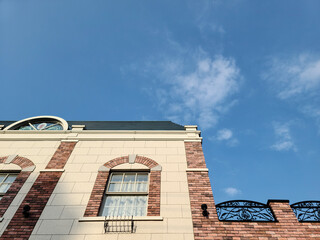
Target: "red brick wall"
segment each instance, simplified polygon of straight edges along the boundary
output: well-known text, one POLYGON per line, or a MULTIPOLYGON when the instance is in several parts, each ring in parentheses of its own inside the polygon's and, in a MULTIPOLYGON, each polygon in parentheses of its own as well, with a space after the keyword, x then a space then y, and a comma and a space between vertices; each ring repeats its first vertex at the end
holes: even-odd
MULTIPOLYGON (((207 171, 192 171, 187 173, 192 215, 195 240, 210 239, 232 240, 249 239, 259 239, 263 240, 272 239, 292 239, 320 239, 320 223, 299 223, 292 210, 288 201, 270 201, 269 205, 274 213, 278 222, 220 222, 218 219, 209 178, 207 171), (210 213, 208 219, 202 215, 201 204, 205 204, 207 204, 209 213, 210 213)), ((200 151, 202 151, 201 143, 193 142, 195 143, 186 142, 185 145, 188 168, 205 168, 204 158, 200 151)))
POLYGON ((186 152, 187 164, 188 168, 206 168, 206 164, 204 158, 201 142, 185 142, 185 148, 186 152))
MULTIPOLYGON (((109 172, 98 171, 98 175, 85 212, 84 217, 93 217, 98 216, 100 208, 101 203, 103 198, 107 183, 109 172)), ((150 177, 149 191, 148 200, 148 207, 147 216, 160 216, 160 195, 161 175, 161 171, 153 171, 151 170, 150 177)), ((124 157, 120 157, 109 161, 102 166, 104 166, 110 169, 121 164, 129 162, 129 157, 125 155, 124 157)), ((158 163, 151 159, 144 157, 140 156, 136 156, 135 163, 139 163, 144 165, 151 169, 158 165, 158 163)))
MULTIPOLYGON (((41 172, 30 190, 7 227, 2 235, 0 239, 15 239, 24 240, 29 238, 47 202, 60 178, 63 172, 53 172, 41 172), (31 208, 30 213, 30 217, 26 218, 22 215, 24 205, 29 205, 31 208)), ((69 157, 75 146, 76 142, 62 142, 49 162, 46 169, 62 169, 66 163, 69 157)))
MULTIPOLYGON (((19 173, 17 177, 1 200, 0 201, 0 217, 3 217, 4 214, 25 182, 31 173, 31 171, 23 171, 19 173)), ((21 167, 22 170, 28 167, 34 166, 33 162, 28 159, 23 157, 17 156, 10 162, 17 165, 21 167)), ((5 162, 8 157, 1 157, 0 159, 0 163, 1 163, 5 162)))
POLYGON ((62 142, 59 146, 58 148, 51 159, 46 167, 46 169, 63 169, 73 150, 76 144, 76 142, 62 142))
POLYGON ((3 217, 4 214, 8 208, 19 191, 31 173, 32 172, 20 172, 19 174, 6 193, 2 198, 0 201, 0 217, 3 217))
POLYGON ((93 217, 98 216, 100 208, 101 203, 103 199, 106 186, 108 177, 109 176, 109 172, 105 172, 99 171, 90 197, 84 216, 87 217, 93 217))
POLYGON ((161 179, 161 172, 159 171, 151 171, 150 176, 149 192, 148 201, 148 207, 147 216, 160 216, 160 199, 161 179))

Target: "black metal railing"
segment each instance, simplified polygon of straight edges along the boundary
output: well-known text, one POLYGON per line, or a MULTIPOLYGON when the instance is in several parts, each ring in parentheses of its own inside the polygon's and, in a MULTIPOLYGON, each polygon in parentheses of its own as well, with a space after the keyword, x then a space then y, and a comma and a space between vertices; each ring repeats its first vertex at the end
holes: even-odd
POLYGON ((106 215, 104 223, 104 227, 105 233, 115 232, 119 232, 126 233, 124 232, 134 233, 136 229, 136 227, 134 223, 133 216, 129 217, 119 216, 115 217, 107 216, 106 215))
POLYGON ((244 200, 236 200, 232 201, 228 201, 217 204, 216 206, 218 217, 220 221, 232 221, 253 222, 275 222, 276 220, 269 206, 265 204, 257 202, 244 200))
POLYGON ((295 203, 291 205, 291 207, 297 218, 299 222, 320 222, 320 201, 303 201, 301 202, 295 203))

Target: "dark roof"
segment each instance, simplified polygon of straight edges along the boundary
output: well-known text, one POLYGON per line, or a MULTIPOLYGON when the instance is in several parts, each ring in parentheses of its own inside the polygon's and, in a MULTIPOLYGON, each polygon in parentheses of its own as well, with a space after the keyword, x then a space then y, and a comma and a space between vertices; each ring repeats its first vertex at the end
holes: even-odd
MULTIPOLYGON (((70 129, 72 125, 85 125, 85 130, 184 130, 184 126, 174 123, 170 121, 67 121, 70 129)), ((6 127, 11 124, 15 122, 16 121, 0 121, 0 125, 4 125, 4 127, 6 127)))

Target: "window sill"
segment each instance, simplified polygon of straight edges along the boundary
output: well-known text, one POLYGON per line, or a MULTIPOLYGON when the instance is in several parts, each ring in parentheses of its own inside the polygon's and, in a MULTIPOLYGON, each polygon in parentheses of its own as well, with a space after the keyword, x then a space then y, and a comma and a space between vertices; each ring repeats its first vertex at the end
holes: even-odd
MULTIPOLYGON (((133 217, 133 220, 136 221, 163 221, 163 217, 159 216, 144 216, 142 217, 133 217)), ((78 220, 80 222, 103 222, 105 221, 105 217, 103 216, 100 216, 96 217, 83 217, 78 220)), ((115 221, 131 220, 130 219, 130 218, 123 219, 115 218, 108 218, 108 220, 115 221)))

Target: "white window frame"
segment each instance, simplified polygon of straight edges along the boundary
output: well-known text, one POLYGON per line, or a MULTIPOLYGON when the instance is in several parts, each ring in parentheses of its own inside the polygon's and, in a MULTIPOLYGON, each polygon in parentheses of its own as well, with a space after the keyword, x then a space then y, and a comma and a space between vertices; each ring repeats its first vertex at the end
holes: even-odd
POLYGON ((102 214, 104 210, 107 197, 110 196, 146 196, 146 209, 145 211, 147 216, 148 202, 149 187, 150 181, 150 172, 148 171, 127 171, 123 170, 121 171, 115 171, 111 172, 109 176, 107 185, 104 193, 104 197, 102 203, 100 207, 99 215, 101 216, 105 216, 102 214), (109 192, 109 188, 111 183, 112 176, 114 175, 123 174, 122 181, 121 179, 120 191, 124 182, 124 178, 125 174, 132 174, 134 173, 136 174, 135 181, 135 185, 137 182, 136 180, 138 173, 143 173, 147 175, 148 179, 146 183, 147 187, 147 190, 144 192, 121 192, 123 191, 115 192, 109 192))

